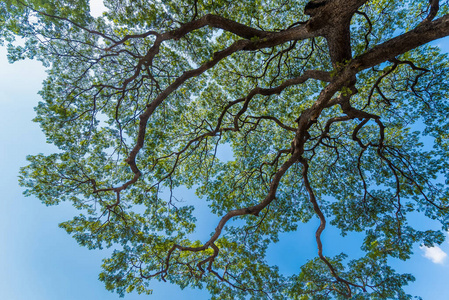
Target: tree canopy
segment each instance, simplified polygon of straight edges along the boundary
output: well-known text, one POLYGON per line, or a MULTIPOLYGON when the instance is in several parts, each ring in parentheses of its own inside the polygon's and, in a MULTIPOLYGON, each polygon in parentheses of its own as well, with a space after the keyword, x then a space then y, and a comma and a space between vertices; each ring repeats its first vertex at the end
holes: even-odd
POLYGON ((0 3, 0 40, 8 45, 10 61, 31 58, 40 59, 49 72, 40 93, 42 100, 36 108, 36 118, 49 142, 59 147, 55 154, 28 156, 29 164, 21 170, 20 183, 47 206, 67 201, 80 210, 80 214, 60 225, 82 245, 91 248, 114 247, 113 255, 105 260, 100 278, 108 288, 122 294, 134 290, 150 293, 152 280, 168 281, 183 287, 208 288, 213 299, 412 299, 402 288, 415 278, 410 274, 398 274, 389 264, 389 258, 409 259, 414 245, 431 246, 442 243, 449 224, 449 145, 448 140, 449 118, 449 59, 430 43, 449 34, 449 6, 447 1, 429 0, 266 0, 168 0, 158 1, 128 0, 104 0, 107 11, 100 17, 91 17, 88 0, 7 0, 0 3), (321 222, 316 231, 317 257, 307 262, 293 275, 284 275, 265 258, 268 246, 278 241, 280 233, 297 231, 314 217, 321 222), (360 246, 366 255, 358 258, 342 253, 334 257, 327 256, 320 237, 327 224, 338 228, 342 235, 352 232, 364 233, 360 246), (206 204, 216 216, 209 239, 196 241, 194 208, 206 204), (421 230, 409 222, 410 216, 418 213, 441 224, 441 230, 421 230), (182 186, 194 189, 201 200, 175 198, 172 192, 182 186), (225 161, 217 153, 222 146, 232 148, 232 160, 225 161), (433 148, 422 144, 423 136, 432 141, 433 148), (14 43, 15 37, 23 37, 23 43, 14 43))

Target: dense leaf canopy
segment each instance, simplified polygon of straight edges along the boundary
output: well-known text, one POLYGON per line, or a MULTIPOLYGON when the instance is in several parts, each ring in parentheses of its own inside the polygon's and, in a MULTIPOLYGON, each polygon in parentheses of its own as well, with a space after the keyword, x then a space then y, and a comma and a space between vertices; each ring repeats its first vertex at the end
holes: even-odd
POLYGON ((184 287, 208 288, 213 299, 410 299, 402 289, 414 276, 396 273, 387 262, 389 258, 409 259, 413 246, 441 244, 449 224, 448 173, 449 60, 428 42, 449 35, 449 7, 446 1, 426 0, 312 0, 181 0, 146 1, 140 0, 104 0, 108 11, 96 19, 89 14, 89 1, 7 0, 0 3, 0 40, 8 45, 11 62, 28 57, 41 60, 48 71, 35 116, 50 143, 60 148, 56 154, 29 156, 29 166, 22 168, 20 180, 28 195, 34 195, 49 206, 69 200, 81 213, 60 225, 82 245, 91 248, 114 247, 113 255, 105 260, 100 278, 108 288, 122 294, 133 290, 150 292, 152 280, 170 281, 184 287), (296 231, 314 217, 321 221, 316 233, 317 258, 307 262, 295 275, 287 276, 266 261, 267 246, 277 241, 281 232, 296 231), (327 256, 320 237, 327 223, 339 229, 341 233, 362 232, 364 257, 327 256), (206 203, 216 216, 209 239, 196 241, 194 207, 206 203), (419 213, 441 224, 441 230, 418 230, 409 223, 411 213, 419 213), (181 203, 171 192, 182 186, 194 189, 201 200, 184 199, 181 203), (217 150, 232 147, 232 160, 219 160, 217 150), (433 148, 421 144, 424 135, 433 141, 433 148), (13 43, 17 36, 24 38, 21 44, 13 43))

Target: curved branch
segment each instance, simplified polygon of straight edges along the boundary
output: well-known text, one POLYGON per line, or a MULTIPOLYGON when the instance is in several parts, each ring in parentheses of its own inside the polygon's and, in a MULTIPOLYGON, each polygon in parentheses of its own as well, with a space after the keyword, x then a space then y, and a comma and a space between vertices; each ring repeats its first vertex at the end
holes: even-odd
POLYGON ((433 20, 436 16, 439 10, 439 0, 429 0, 430 10, 428 15, 418 26, 425 24, 433 20))
POLYGON ((324 230, 326 226, 326 220, 318 204, 314 193, 308 178, 308 174, 309 164, 305 158, 301 157, 299 161, 303 166, 302 174, 305 187, 309 195, 309 199, 313 206, 313 208, 320 220, 320 224, 316 232, 316 240, 318 248, 318 255, 321 260, 325 263, 331 272, 332 276, 336 278, 336 280, 345 284, 347 291, 347 297, 351 299, 352 293, 350 286, 358 287, 363 288, 362 286, 352 283, 340 277, 335 269, 332 265, 326 258, 323 254, 323 248, 321 239, 321 235, 324 230))

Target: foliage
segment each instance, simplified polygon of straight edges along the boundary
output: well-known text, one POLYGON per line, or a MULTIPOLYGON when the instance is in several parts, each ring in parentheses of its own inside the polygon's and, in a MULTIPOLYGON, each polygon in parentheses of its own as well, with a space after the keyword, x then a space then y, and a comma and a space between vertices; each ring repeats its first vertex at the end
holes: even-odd
POLYGON ((34 195, 49 206, 68 200, 81 211, 79 216, 60 225, 82 245, 91 248, 114 247, 114 253, 104 261, 100 280, 120 294, 133 291, 151 293, 151 280, 169 281, 184 287, 208 288, 213 299, 411 299, 401 288, 415 278, 409 274, 398 274, 387 264, 390 257, 408 260, 416 243, 428 246, 442 243, 449 224, 448 163, 449 66, 447 57, 428 43, 449 34, 448 4, 433 0, 370 1, 354 0, 270 0, 232 1, 226 0, 104 1, 108 10, 98 19, 89 15, 89 1, 7 0, 0 3, 0 40, 8 44, 10 61, 36 57, 49 69, 35 117, 49 141, 60 149, 56 154, 29 156, 30 164, 22 169, 20 180, 28 195, 34 195), (314 217, 321 221, 316 233, 318 256, 289 277, 266 261, 267 246, 278 241, 280 233, 295 231, 314 217), (328 257, 320 239, 327 220, 344 234, 363 231, 365 237, 361 245, 366 257, 349 259, 346 254, 328 257), (194 189, 218 218, 208 241, 195 240, 194 201, 180 202, 170 192, 183 186, 194 189), (418 230, 407 219, 416 211, 442 224, 441 230, 418 230), (219 160, 217 148, 232 146, 233 160, 219 160), (420 143, 424 134, 435 142, 432 150, 420 143), (16 36, 24 38, 24 45, 13 44, 16 36))

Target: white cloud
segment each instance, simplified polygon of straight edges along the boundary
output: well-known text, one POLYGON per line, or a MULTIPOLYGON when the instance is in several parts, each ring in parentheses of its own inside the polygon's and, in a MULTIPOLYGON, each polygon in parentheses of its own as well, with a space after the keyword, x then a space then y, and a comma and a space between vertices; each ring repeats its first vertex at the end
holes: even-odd
POLYGON ((97 17, 101 16, 104 11, 106 11, 106 7, 104 5, 102 0, 91 0, 89 4, 90 4, 90 10, 91 14, 93 17, 97 17))
POLYGON ((420 247, 424 252, 424 257, 428 258, 429 259, 434 263, 439 264, 443 264, 447 257, 447 255, 442 249, 437 246, 433 247, 429 247, 423 246, 421 247, 420 247))

